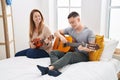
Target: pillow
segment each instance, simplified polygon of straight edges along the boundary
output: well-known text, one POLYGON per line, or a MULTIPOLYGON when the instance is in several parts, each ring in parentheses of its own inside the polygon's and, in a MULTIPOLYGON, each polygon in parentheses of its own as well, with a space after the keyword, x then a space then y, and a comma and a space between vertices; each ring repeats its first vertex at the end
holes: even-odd
POLYGON ((105 43, 104 49, 101 56, 100 60, 103 61, 107 61, 111 59, 112 59, 113 54, 117 46, 118 42, 119 41, 114 40, 106 39, 105 40, 104 44, 105 43))
POLYGON ((96 50, 97 51, 91 52, 89 54, 89 60, 92 61, 99 61, 104 48, 104 36, 98 35, 96 35, 95 43, 99 45, 100 49, 96 50))

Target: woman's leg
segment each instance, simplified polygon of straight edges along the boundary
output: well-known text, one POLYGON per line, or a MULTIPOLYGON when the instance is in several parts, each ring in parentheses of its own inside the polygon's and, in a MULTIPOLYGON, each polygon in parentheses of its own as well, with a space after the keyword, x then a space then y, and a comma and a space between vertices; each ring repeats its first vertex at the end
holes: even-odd
POLYGON ((27 51, 26 56, 29 58, 40 58, 49 57, 49 55, 45 50, 41 49, 31 49, 27 51))
POLYGON ((27 51, 31 49, 29 48, 24 50, 23 50, 16 53, 15 56, 15 57, 20 56, 26 56, 27 51))

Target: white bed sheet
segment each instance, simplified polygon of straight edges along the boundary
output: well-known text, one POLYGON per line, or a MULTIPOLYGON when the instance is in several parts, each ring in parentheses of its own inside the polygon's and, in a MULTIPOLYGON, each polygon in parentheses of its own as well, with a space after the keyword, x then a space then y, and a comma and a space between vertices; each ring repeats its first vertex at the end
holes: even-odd
POLYGON ((0 80, 118 80, 117 76, 117 72, 118 72, 120 67, 119 62, 118 60, 114 59, 113 59, 110 61, 104 62, 106 61, 92 62, 82 62, 70 65, 68 65, 64 67, 61 69, 59 70, 63 73, 61 75, 57 77, 53 77, 48 75, 41 76, 41 72, 37 69, 36 65, 47 66, 50 64, 50 59, 48 58, 32 59, 25 57, 13 57, 15 58, 11 58, 3 60, 0 61, 0 80))

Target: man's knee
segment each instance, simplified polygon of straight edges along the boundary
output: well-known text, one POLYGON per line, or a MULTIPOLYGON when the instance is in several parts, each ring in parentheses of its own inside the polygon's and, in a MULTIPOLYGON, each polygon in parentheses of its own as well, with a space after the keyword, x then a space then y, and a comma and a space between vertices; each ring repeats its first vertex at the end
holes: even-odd
POLYGON ((73 52, 67 52, 66 55, 73 55, 73 52))
POLYGON ((58 50, 54 50, 50 52, 50 55, 54 55, 59 53, 59 51, 58 50))
POLYGON ((72 57, 73 56, 73 52, 67 52, 65 55, 68 57, 72 57))

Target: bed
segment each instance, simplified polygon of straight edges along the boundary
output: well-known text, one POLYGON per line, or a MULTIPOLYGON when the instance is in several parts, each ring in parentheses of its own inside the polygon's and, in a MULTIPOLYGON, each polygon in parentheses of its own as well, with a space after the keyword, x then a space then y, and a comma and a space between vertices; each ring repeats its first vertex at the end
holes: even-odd
POLYGON ((120 69, 119 70, 120 66, 120 64, 119 66, 120 62, 118 60, 114 59, 112 59, 108 61, 97 61, 81 62, 69 65, 66 66, 59 70, 63 73, 60 76, 56 77, 49 76, 48 74, 47 74, 43 76, 42 76, 40 71, 37 69, 36 65, 47 66, 50 64, 50 58, 44 58, 34 59, 28 58, 24 56, 22 57, 16 57, 10 58, 3 60, 0 61, 0 80, 118 80, 117 75, 117 74, 120 69))

